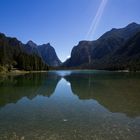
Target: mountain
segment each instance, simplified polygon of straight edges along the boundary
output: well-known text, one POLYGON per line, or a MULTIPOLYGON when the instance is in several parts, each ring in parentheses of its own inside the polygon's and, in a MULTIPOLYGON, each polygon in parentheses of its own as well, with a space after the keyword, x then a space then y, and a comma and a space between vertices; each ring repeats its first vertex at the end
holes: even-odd
MULTIPOLYGON (((140 25, 135 23, 132 23, 127 26, 123 28, 119 29, 115 29, 115 28, 109 31, 104 34, 98 39, 94 41, 80 41, 78 45, 73 48, 71 53, 71 57, 63 63, 63 67, 75 67, 86 68, 103 69, 108 68, 104 66, 106 65, 106 66, 110 63, 111 59, 109 59, 109 56, 113 55, 111 54, 115 55, 115 51, 116 51, 124 46, 130 40, 132 40, 135 35, 139 32, 140 32, 140 25)), ((126 50, 124 49, 124 51, 128 51, 126 50)), ((125 57, 127 57, 126 55, 125 57)))
POLYGON ((41 57, 35 54, 30 54, 25 51, 25 49, 26 45, 25 45, 21 42, 15 38, 7 37, 4 34, 0 33, 0 72, 4 67, 6 70, 10 70, 14 68, 24 70, 48 70, 48 66, 42 61, 41 57))
POLYGON ((31 40, 24 44, 20 41, 15 38, 7 37, 4 34, 0 33, 0 71, 13 69, 18 68, 16 69, 31 70, 44 70, 48 69, 48 65, 51 66, 58 66, 62 63, 61 62, 57 56, 57 55, 54 48, 48 43, 49 44, 38 45, 32 41, 31 40))
POLYGON ((32 41, 31 40, 26 43, 24 48, 27 53, 29 54, 33 54, 37 55, 41 57, 39 50, 38 52, 37 44, 36 44, 32 41))
POLYGON ((140 70, 140 32, 138 32, 138 33, 128 40, 125 44, 126 45, 124 45, 120 47, 107 58, 106 59, 107 62, 105 63, 107 64, 105 68, 106 69, 127 69, 135 71, 136 70, 140 70))
POLYGON ((25 44, 25 51, 29 54, 33 54, 38 56, 41 57, 44 62, 50 66, 58 66, 62 63, 61 62, 58 57, 56 53, 54 48, 49 44, 51 43, 40 45, 35 44, 34 42, 30 40, 30 41, 27 42, 27 44, 25 44))
POLYGON ((50 66, 58 66, 62 63, 61 62, 58 57, 56 53, 54 48, 50 45, 50 43, 46 44, 45 44, 37 46, 39 52, 41 56, 45 63, 49 65, 50 66))

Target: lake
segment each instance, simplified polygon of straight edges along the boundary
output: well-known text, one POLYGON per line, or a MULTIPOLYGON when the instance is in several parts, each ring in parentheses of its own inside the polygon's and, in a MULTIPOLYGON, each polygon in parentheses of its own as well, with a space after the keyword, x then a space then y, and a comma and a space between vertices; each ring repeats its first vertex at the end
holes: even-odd
POLYGON ((140 73, 115 72, 99 71, 90 71, 52 71, 45 73, 36 73, 14 76, 0 77, 0 140, 139 140, 140 136, 140 73))

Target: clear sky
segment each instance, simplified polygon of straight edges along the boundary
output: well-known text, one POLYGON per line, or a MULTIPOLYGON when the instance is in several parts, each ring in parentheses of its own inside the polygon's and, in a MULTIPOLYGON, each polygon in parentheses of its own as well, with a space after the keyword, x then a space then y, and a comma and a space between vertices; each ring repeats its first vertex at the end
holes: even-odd
POLYGON ((53 47, 54 47, 59 58, 63 61, 70 55, 71 50, 73 46, 77 45, 79 41, 84 40, 94 40, 101 36, 105 32, 112 28, 116 28, 123 27, 132 22, 140 23, 140 0, 0 0, 0 32, 4 33, 9 36, 16 37, 24 43, 25 43, 29 40, 32 40, 38 44, 41 44, 50 42, 53 47))

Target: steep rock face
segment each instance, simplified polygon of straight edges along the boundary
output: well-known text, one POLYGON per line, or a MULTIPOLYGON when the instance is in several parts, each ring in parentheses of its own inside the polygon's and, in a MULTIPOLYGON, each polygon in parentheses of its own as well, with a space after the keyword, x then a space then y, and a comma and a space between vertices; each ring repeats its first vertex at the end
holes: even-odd
POLYGON ((90 61, 91 50, 94 43, 95 42, 89 41, 82 41, 80 42, 79 43, 79 44, 73 48, 71 54, 71 58, 67 60, 67 61, 62 64, 65 66, 69 66, 67 67, 72 66, 78 66, 85 63, 89 63, 90 61))
MULTIPOLYGON (((83 41, 79 42, 79 44, 72 49, 71 56, 66 62, 64 62, 63 66, 67 67, 84 66, 92 67, 94 64, 94 69, 95 67, 94 62, 99 62, 99 61, 104 59, 109 55, 110 55, 119 48, 119 47, 124 46, 125 43, 137 33, 140 31, 140 25, 135 23, 132 23, 130 24, 124 28, 118 29, 112 29, 111 31, 107 32, 101 36, 98 40, 94 41, 83 41)), ((101 65, 100 68, 102 67, 101 65)))
POLYGON ((54 48, 49 44, 51 43, 40 45, 35 44, 34 42, 30 40, 30 41, 27 42, 27 44, 25 44, 25 51, 29 54, 33 54, 38 56, 41 57, 44 62, 50 66, 58 66, 62 63, 61 62, 58 57, 56 53, 54 48))
POLYGON ((27 42, 28 43, 24 45, 26 46, 24 47, 26 52, 29 54, 33 54, 37 55, 41 57, 41 56, 38 50, 37 45, 38 44, 36 44, 32 41, 31 40, 27 42))
POLYGON ((46 44, 44 44, 37 47, 39 52, 42 57, 42 58, 44 61, 46 63, 50 66, 58 66, 62 63, 61 62, 57 56, 57 55, 54 48, 50 45, 50 43, 46 44))

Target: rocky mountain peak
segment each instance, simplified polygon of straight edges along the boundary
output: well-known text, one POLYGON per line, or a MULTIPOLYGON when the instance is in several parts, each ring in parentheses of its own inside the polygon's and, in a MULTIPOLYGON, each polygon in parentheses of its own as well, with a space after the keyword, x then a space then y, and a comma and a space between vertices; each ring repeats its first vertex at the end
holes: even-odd
POLYGON ((128 28, 133 27, 131 28, 138 27, 140 26, 140 24, 138 24, 134 22, 131 23, 126 26, 128 28))
POLYGON ((29 45, 31 47, 37 47, 37 44, 35 43, 31 40, 30 39, 27 43, 27 45, 29 45))

